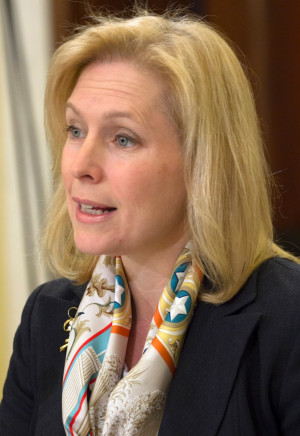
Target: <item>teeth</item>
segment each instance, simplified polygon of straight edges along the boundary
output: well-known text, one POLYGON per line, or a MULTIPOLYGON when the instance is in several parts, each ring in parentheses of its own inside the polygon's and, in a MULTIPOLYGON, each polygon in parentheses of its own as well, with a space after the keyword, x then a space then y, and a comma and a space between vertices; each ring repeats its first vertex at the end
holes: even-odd
POLYGON ((80 208, 82 212, 89 214, 96 215, 106 214, 110 212, 109 211, 108 209, 103 210, 101 209, 94 209, 94 206, 85 204, 80 204, 80 208))

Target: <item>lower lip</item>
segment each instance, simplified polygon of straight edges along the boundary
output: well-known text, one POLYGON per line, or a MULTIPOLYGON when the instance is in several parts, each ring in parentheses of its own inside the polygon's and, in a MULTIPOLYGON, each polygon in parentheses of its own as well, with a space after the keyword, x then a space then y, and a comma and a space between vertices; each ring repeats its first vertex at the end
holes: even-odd
POLYGON ((116 211, 116 210, 111 211, 104 214, 96 215, 89 214, 82 211, 80 207, 80 205, 79 204, 76 208, 76 217, 77 221, 81 223, 90 224, 102 222, 106 222, 112 218, 116 211))

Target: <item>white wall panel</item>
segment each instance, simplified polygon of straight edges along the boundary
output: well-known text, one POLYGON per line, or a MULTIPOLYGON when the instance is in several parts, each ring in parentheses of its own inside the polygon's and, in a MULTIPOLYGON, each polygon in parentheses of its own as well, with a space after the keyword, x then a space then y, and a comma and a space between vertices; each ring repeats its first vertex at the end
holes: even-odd
POLYGON ((13 336, 19 322, 23 306, 32 289, 47 278, 45 271, 38 257, 36 248, 39 237, 41 218, 41 212, 46 205, 49 196, 51 183, 50 176, 50 161, 44 136, 43 113, 44 88, 48 62, 50 57, 51 37, 50 31, 51 25, 50 0, 1 0, 0 11, 0 185, 1 214, 0 219, 0 256, 1 261, 0 278, 0 303, 1 307, 0 328, 0 389, 4 380, 11 351, 13 336), (38 182, 39 191, 37 191, 37 179, 33 179, 37 164, 41 176, 38 182), (7 7, 8 3, 11 8, 13 23, 9 20, 7 7), (17 54, 14 47, 14 40, 11 36, 12 26, 17 47, 17 54), (31 156, 35 141, 34 164, 31 156))

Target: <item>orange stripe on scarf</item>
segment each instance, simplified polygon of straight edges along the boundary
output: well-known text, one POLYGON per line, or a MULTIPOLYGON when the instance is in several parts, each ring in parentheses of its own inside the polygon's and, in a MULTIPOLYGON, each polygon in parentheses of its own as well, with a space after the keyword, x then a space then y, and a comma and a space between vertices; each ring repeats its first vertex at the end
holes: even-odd
POLYGON ((130 329, 128 329, 122 326, 114 325, 113 324, 111 331, 111 333, 113 333, 121 335, 127 337, 129 337, 130 331, 130 329))
POLYGON ((155 312, 154 315, 154 320, 156 324, 157 328, 158 326, 158 329, 163 321, 162 317, 161 316, 159 311, 159 307, 157 307, 155 312))
POLYGON ((176 368, 174 364, 173 360, 169 353, 162 343, 155 337, 153 340, 151 345, 152 345, 161 356, 169 368, 173 376, 175 374, 176 368))

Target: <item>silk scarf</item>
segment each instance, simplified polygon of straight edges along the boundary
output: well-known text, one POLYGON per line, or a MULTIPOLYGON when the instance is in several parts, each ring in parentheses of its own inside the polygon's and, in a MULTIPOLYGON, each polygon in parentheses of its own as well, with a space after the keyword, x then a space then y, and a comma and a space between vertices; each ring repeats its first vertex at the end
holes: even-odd
POLYGON ((202 279, 202 273, 192 262, 190 250, 185 248, 177 260, 171 277, 163 292, 153 317, 141 358, 137 364, 124 376, 124 369, 126 350, 131 324, 131 315, 130 292, 120 257, 114 258, 107 256, 100 257, 81 301, 70 329, 64 372, 62 401, 63 405, 63 421, 66 435, 83 436, 133 435, 154 436, 158 432, 168 390, 176 369, 186 330, 190 322, 202 279))

